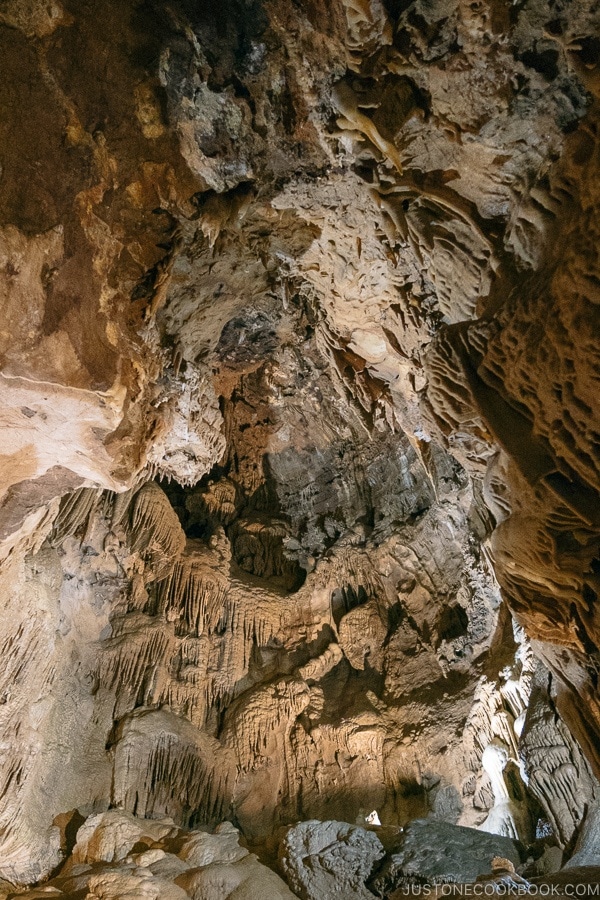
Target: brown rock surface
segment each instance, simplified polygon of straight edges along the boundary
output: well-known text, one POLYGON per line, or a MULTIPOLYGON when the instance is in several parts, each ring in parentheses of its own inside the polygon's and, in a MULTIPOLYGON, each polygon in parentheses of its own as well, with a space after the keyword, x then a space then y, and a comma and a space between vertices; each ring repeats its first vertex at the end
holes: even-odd
POLYGON ((85 834, 109 817, 107 869, 56 890, 101 897, 290 895, 254 857, 209 859, 211 842, 195 837, 199 874, 157 828, 211 828, 231 819, 268 857, 280 826, 311 818, 400 826, 419 816, 527 839, 545 828, 561 848, 572 847, 600 776, 599 622, 598 197, 600 20, 597 3, 544 0, 327 0, 227 0, 221 4, 6 0, 0 15, 0 362, 0 573, 4 606, 0 624, 0 879, 30 885, 66 866, 88 865, 85 834), (73 854, 73 831, 86 818, 73 854))

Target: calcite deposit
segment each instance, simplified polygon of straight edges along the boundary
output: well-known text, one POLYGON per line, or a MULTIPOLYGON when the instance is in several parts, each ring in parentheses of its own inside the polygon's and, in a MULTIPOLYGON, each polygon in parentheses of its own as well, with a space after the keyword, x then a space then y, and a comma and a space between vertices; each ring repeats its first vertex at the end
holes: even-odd
POLYGON ((402 885, 484 878, 511 878, 533 879, 596 866, 600 793, 599 418, 600 7, 592 0, 223 0, 219 4, 194 0, 5 0, 0 5, 0 642, 0 895, 199 898, 385 897, 402 885), (427 865, 428 841, 454 866, 427 865))

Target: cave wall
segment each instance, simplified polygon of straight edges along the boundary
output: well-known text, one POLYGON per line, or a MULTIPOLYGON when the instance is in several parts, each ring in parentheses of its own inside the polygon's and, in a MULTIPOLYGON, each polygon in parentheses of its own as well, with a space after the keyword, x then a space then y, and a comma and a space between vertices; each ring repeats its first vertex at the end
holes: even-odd
POLYGON ((529 796, 528 817, 560 818, 564 845, 584 814, 568 797, 594 794, 600 729, 597 683, 598 476, 597 371, 598 13, 593 3, 352 0, 327 4, 231 0, 214 9, 211 4, 10 0, 0 9, 0 47, 8 75, 0 87, 0 376, 0 559, 2 563, 2 732, 6 755, 0 799, 3 878, 33 882, 57 864, 65 844, 63 815, 120 805, 136 815, 171 815, 182 825, 233 818, 254 840, 265 840, 281 822, 329 813, 351 821, 376 809, 383 820, 396 824, 420 814, 481 825, 495 802, 483 751, 499 742, 518 757, 516 721, 526 713, 533 673, 530 644, 552 674, 547 692, 582 749, 566 733, 524 743, 519 803, 529 796), (544 744, 558 747, 556 767, 573 766, 558 799, 550 798, 535 755, 544 744))

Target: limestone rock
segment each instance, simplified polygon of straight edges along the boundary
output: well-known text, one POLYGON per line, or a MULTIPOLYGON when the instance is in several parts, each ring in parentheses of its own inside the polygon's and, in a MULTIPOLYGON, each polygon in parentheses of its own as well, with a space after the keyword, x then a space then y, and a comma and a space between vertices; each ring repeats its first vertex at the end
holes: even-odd
POLYGON ((129 872, 126 867, 123 869, 102 871, 90 876, 87 887, 89 895, 100 900, 116 900, 127 897, 151 900, 158 900, 163 897, 167 900, 184 900, 186 893, 174 884, 152 876, 146 868, 132 868, 129 872))
POLYGON ((67 868, 97 854, 97 895, 153 894, 159 880, 213 870, 229 884, 258 864, 248 857, 218 862, 218 850, 238 856, 233 837, 212 832, 223 821, 235 821, 248 842, 266 843, 299 819, 355 820, 368 814, 394 829, 422 817, 527 835, 536 822, 566 848, 597 793, 600 773, 598 368, 599 52, 597 2, 470 0, 225 0, 221 3, 5 0, 0 11, 0 558, 3 611, 0 623, 0 877, 24 886, 48 877, 69 856, 77 823, 92 812, 67 868), (170 818, 177 837, 163 837, 127 817, 170 818), (189 840, 190 857, 213 863, 189 869, 177 842, 189 840), (533 678, 532 651, 544 664, 545 687, 533 678))
POLYGON ((289 900, 296 896, 276 874, 258 861, 254 855, 248 855, 234 863, 225 863, 215 862, 201 869, 193 869, 177 878, 176 883, 185 888, 186 894, 194 900, 258 900, 269 897, 278 900, 289 900))
POLYGON ((290 828, 282 839, 279 850, 279 861, 288 883, 303 900, 314 900, 325 897, 353 900, 368 900, 372 895, 365 884, 375 865, 384 854, 383 847, 376 834, 358 827, 339 822, 306 821, 290 828))
POLYGON ((119 810, 110 810, 105 813, 88 818, 79 829, 77 843, 59 874, 37 890, 24 892, 23 896, 29 898, 52 896, 79 898, 83 896, 109 900, 123 897, 176 900, 190 897, 194 900, 260 900, 265 897, 283 900, 294 897, 281 878, 239 844, 239 831, 226 821, 212 833, 204 831, 185 831, 175 828, 171 822, 136 818, 119 810))
POLYGON ((174 823, 170 820, 155 821, 138 819, 124 811, 115 809, 89 818, 77 832, 77 842, 72 853, 71 864, 106 862, 117 862, 126 858, 136 846, 145 845, 147 849, 162 839, 175 833, 174 823))
POLYGON ((537 859, 535 863, 535 871, 537 876, 542 876, 554 874, 562 868, 563 862, 563 851, 557 846, 552 846, 546 848, 542 856, 537 859))
POLYGON ((178 876, 187 871, 190 867, 186 862, 173 853, 163 851, 164 855, 159 859, 149 864, 148 867, 153 874, 164 879, 175 881, 178 876))
POLYGON ((600 789, 579 746, 557 714, 555 703, 550 695, 549 684, 550 679, 544 667, 538 664, 534 679, 532 693, 519 743, 519 751, 524 775, 529 789, 540 803, 561 847, 565 847, 577 833, 587 809, 597 801, 600 789))
POLYGON ((554 874, 545 876, 538 879, 532 879, 532 883, 540 893, 552 894, 561 900, 574 894, 585 896, 595 892, 600 881, 600 867, 574 867, 570 869, 565 869, 554 874))
POLYGON ((521 864, 521 852, 518 844, 506 837, 482 833, 477 830, 429 820, 413 820, 399 837, 397 845, 390 850, 383 864, 369 884, 372 889, 379 897, 403 885, 420 884, 472 883, 480 876, 486 875, 492 871, 492 861, 497 857, 503 857, 516 867, 521 864))
POLYGON ((580 867, 595 867, 600 869, 600 804, 596 803, 589 806, 583 819, 572 856, 565 864, 564 869, 570 869, 580 867))
POLYGON ((197 833, 186 840, 179 851, 178 855, 190 868, 207 866, 218 863, 235 863, 247 856, 249 851, 239 845, 239 831, 228 823, 224 823, 216 829, 214 834, 197 833))

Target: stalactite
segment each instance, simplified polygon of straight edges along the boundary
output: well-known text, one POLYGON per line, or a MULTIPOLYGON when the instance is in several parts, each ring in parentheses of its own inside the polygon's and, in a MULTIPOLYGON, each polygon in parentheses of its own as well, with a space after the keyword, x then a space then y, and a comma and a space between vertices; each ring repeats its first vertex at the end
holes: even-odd
POLYGON ((80 528, 85 527, 100 501, 102 492, 92 488, 81 488, 63 498, 60 505, 58 515, 54 521, 52 531, 48 540, 54 545, 59 545, 68 536, 75 534, 80 528))
POLYGON ((186 825, 218 823, 226 816, 230 790, 229 783, 231 764, 228 754, 216 741, 201 733, 184 720, 180 720, 170 712, 156 710, 138 710, 132 717, 121 724, 119 741, 117 746, 113 790, 113 803, 139 816, 153 818, 162 815, 175 816, 186 825))
POLYGON ((158 581, 167 575, 185 548, 185 535, 177 517, 164 492, 155 483, 151 482, 142 487, 134 496, 131 502, 129 517, 129 525, 132 549, 138 552, 150 562, 146 573, 158 581))
POLYGON ((213 634, 219 629, 231 630, 234 612, 234 602, 228 589, 228 582, 225 576, 211 568, 203 554, 196 554, 190 551, 175 564, 171 572, 159 589, 160 602, 167 618, 175 621, 178 634, 183 635, 191 633, 200 634, 206 633, 213 634))
POLYGON ((116 691, 116 715, 120 716, 141 703, 148 704, 156 701, 163 691, 162 679, 166 676, 165 667, 171 655, 174 640, 172 630, 160 620, 135 611, 112 623, 112 636, 102 642, 102 651, 99 658, 98 676, 100 683, 116 691))

